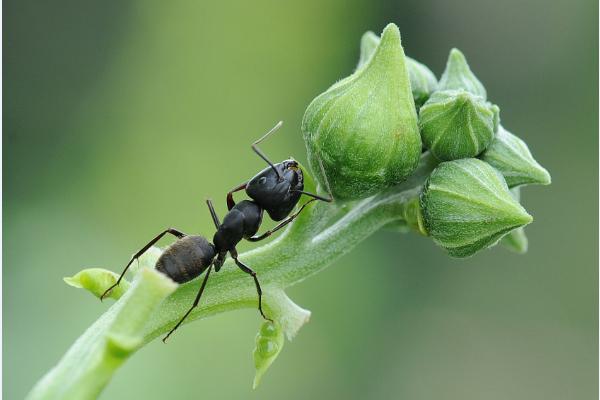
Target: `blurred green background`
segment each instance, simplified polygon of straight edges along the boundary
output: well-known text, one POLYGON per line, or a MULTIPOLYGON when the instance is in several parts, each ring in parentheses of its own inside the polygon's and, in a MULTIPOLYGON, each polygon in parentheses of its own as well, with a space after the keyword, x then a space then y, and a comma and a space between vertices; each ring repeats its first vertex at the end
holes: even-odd
POLYGON ((289 291, 294 301, 314 312, 311 320, 286 347, 256 391, 251 391, 253 338, 261 322, 254 309, 231 313, 185 326, 169 344, 152 343, 127 362, 103 394, 104 399, 149 398, 272 399, 594 399, 598 397, 598 153, 598 2, 592 1, 357 1, 247 2, 14 0, 4 2, 3 269, 3 393, 6 399, 20 399, 94 319, 108 307, 86 293, 67 287, 61 280, 84 267, 103 266, 119 272, 131 253, 167 225, 212 236, 211 220, 203 202, 207 196, 217 199, 218 212, 223 216, 225 192, 264 166, 250 150, 249 143, 282 118, 286 127, 263 147, 273 159, 306 158, 299 128, 304 109, 313 97, 352 71, 358 59, 359 38, 366 29, 379 33, 388 21, 399 24, 406 53, 430 66, 439 77, 451 46, 461 48, 493 101, 501 106, 503 125, 527 141, 537 159, 553 174, 553 186, 525 188, 522 202, 536 220, 528 229, 530 252, 520 257, 498 247, 466 260, 451 260, 427 238, 380 231, 325 271, 289 291))

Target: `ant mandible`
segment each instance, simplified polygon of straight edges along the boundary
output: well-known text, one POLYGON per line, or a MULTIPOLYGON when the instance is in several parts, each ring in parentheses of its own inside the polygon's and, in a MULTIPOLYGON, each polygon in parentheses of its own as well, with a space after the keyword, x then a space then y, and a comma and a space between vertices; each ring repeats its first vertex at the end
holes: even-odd
POLYGON ((156 262, 155 268, 180 284, 188 282, 207 271, 196 297, 191 307, 164 338, 163 343, 179 327, 199 302, 204 290, 213 266, 216 272, 219 271, 229 253, 238 267, 253 278, 258 296, 258 308, 263 318, 270 321, 262 309, 262 291, 256 272, 239 260, 236 245, 243 239, 255 242, 265 239, 294 220, 308 204, 317 200, 332 202, 332 197, 327 198, 304 191, 303 173, 297 162, 293 158, 274 165, 258 147, 259 143, 282 126, 281 121, 267 133, 252 144, 252 150, 270 165, 245 183, 231 190, 227 195, 228 212, 221 224, 210 199, 206 201, 216 229, 212 244, 206 238, 196 235, 188 235, 174 228, 167 229, 158 235, 133 255, 116 282, 102 294, 101 301, 113 288, 118 285, 131 264, 168 233, 174 235, 177 239, 174 243, 167 247, 156 262), (255 237, 261 224, 264 209, 274 221, 282 221, 275 228, 255 237), (236 204, 233 199, 233 193, 244 189, 252 200, 244 200, 236 204), (303 193, 312 198, 302 205, 299 210, 290 215, 303 193))

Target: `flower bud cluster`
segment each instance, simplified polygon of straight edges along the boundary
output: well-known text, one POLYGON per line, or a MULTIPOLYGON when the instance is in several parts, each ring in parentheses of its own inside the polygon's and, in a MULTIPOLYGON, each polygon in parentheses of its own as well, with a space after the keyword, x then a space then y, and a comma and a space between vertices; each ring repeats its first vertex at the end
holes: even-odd
POLYGON ((405 56, 398 28, 390 23, 379 37, 372 32, 364 33, 360 43, 360 57, 355 73, 335 84, 312 101, 303 118, 302 129, 309 156, 309 163, 319 182, 329 183, 335 199, 341 201, 364 198, 380 192, 406 180, 415 172, 422 151, 428 151, 438 164, 423 184, 420 195, 406 202, 398 218, 417 231, 429 236, 452 256, 466 257, 500 242, 519 254, 527 250, 527 241, 522 228, 533 219, 519 203, 519 186, 537 184, 548 185, 551 180, 549 173, 534 159, 524 141, 500 126, 499 107, 489 101, 485 87, 472 71, 460 49, 452 49, 439 82, 431 70, 424 64, 405 56))

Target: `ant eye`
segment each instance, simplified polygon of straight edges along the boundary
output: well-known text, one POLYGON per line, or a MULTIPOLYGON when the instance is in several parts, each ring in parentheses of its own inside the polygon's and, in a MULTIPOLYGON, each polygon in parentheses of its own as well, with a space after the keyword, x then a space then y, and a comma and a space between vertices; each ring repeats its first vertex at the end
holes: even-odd
POLYGON ((258 182, 258 183, 262 185, 265 184, 266 181, 266 177, 261 177, 258 182))

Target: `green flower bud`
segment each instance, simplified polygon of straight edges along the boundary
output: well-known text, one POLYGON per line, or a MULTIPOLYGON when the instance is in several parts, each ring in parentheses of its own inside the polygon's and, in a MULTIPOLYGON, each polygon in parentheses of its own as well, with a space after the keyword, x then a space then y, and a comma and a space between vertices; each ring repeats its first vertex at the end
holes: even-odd
MULTIPOLYGON (((89 268, 81 271, 72 277, 66 277, 62 279, 69 285, 78 288, 82 288, 87 290, 97 297, 100 298, 107 288, 113 285, 118 279, 119 275, 107 270, 100 268, 89 268)), ((127 280, 122 279, 119 285, 113 289, 107 297, 112 298, 116 300, 120 298, 125 292, 129 288, 130 284, 127 280)))
POLYGON ((453 257, 468 257, 483 249, 494 245, 507 233, 531 222, 532 218, 511 194, 501 174, 485 162, 477 159, 462 159, 442 163, 433 171, 425 185, 420 197, 424 228, 428 234, 453 257))
POLYGON ((421 153, 421 141, 417 123, 417 116, 412 97, 404 53, 401 45, 399 29, 391 23, 385 29, 378 47, 366 65, 347 78, 337 83, 313 100, 306 110, 302 123, 302 130, 307 149, 309 165, 320 183, 325 184, 328 179, 333 196, 338 199, 356 199, 366 197, 405 180, 416 167, 421 153), (320 160, 327 178, 321 173, 320 160))
MULTIPOLYGON (((420 108, 437 88, 437 79, 431 70, 425 65, 407 56, 405 56, 406 64, 409 74, 409 78, 411 90, 416 108, 420 108)), ((371 31, 367 31, 361 38, 360 57, 357 70, 366 64, 376 49, 380 41, 379 37, 371 31)))
POLYGON ((380 42, 380 38, 375 33, 371 31, 366 31, 361 38, 360 47, 360 56, 358 64, 355 70, 357 70, 365 66, 375 52, 380 42))
POLYGON ((551 177, 547 170, 537 163, 533 157, 524 141, 500 126, 496 135, 490 146, 480 157, 481 159, 494 167, 502 173, 509 187, 528 184, 536 184, 547 185, 551 183, 551 177))
MULTIPOLYGON (((528 248, 528 240, 523 227, 520 227, 512 231, 502 238, 501 243, 503 246, 516 253, 521 254, 526 252, 528 248)), ((520 200, 520 187, 515 187, 510 190, 511 193, 517 202, 520 200)))
POLYGON ((253 389, 257 387, 263 375, 277 357, 284 345, 284 332, 278 324, 266 320, 262 325, 260 330, 256 337, 255 343, 256 343, 253 355, 256 372, 253 385, 253 389))
POLYGON ((482 97, 485 101, 487 98, 486 88, 483 85, 472 72, 469 67, 463 54, 460 50, 454 48, 451 51, 444 71, 438 85, 438 90, 457 90, 462 89, 476 95, 482 97))
POLYGON ((413 97, 416 107, 419 108, 427 101, 432 93, 436 90, 438 83, 436 78, 432 71, 425 65, 407 56, 407 64, 413 97))
POLYGON ((421 108, 419 114, 422 139, 425 147, 431 151, 435 157, 441 160, 449 160, 474 157, 480 154, 491 144, 499 119, 498 115, 499 111, 498 107, 473 94, 461 89, 435 92, 421 108))

